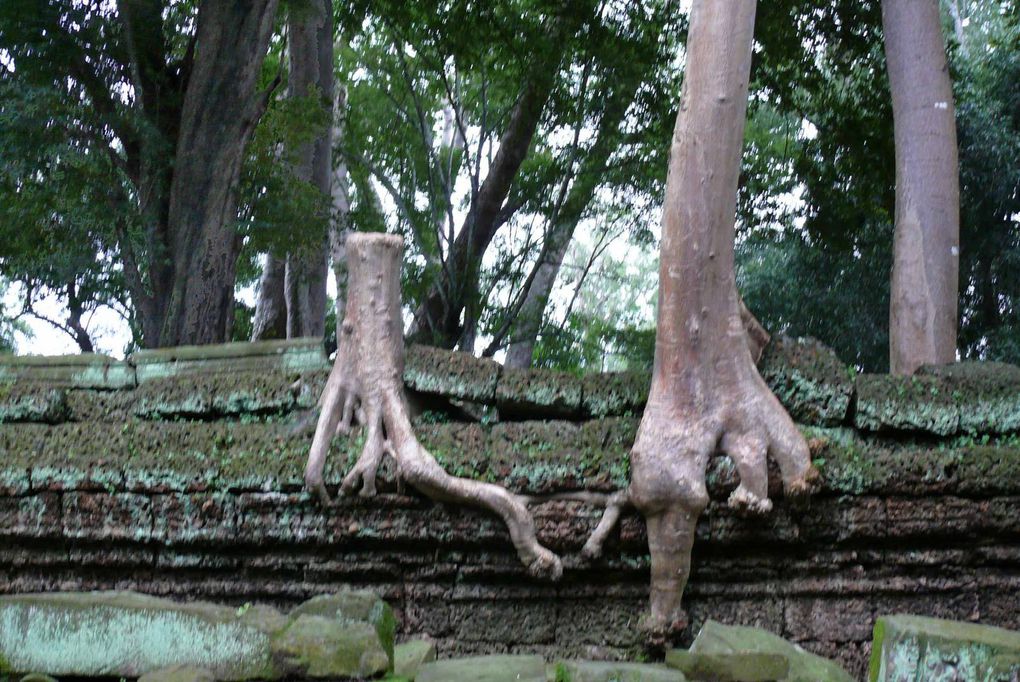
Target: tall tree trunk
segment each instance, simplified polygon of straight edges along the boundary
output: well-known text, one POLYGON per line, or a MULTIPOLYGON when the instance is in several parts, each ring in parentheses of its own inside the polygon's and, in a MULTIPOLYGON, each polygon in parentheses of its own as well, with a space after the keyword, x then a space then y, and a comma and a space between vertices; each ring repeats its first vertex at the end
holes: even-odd
POLYGON ((256 307, 252 327, 251 341, 286 338, 287 326, 286 302, 284 285, 285 281, 286 260, 267 253, 258 290, 256 307))
MULTIPOLYGON (((336 320, 338 325, 342 323, 345 313, 348 279, 346 240, 351 231, 350 218, 350 200, 348 170, 343 155, 337 155, 334 159, 334 165, 331 183, 331 205, 332 211, 329 232, 330 258, 336 282, 337 291, 335 301, 336 320)), ((334 120, 333 139, 336 146, 342 146, 344 123, 346 115, 347 101, 346 86, 336 87, 336 97, 334 103, 334 120)))
POLYGON ((887 63, 893 104, 896 159, 896 207, 890 317, 890 371, 895 374, 912 374, 920 365, 946 363, 956 360, 959 253, 959 205, 958 160, 953 95, 946 59, 937 0, 883 0, 883 23, 887 63))
POLYGON ((734 249, 736 198, 746 112, 755 9, 755 0, 695 0, 691 15, 683 90, 673 139, 663 213, 656 343, 652 387, 631 456, 630 500, 646 518, 651 559, 651 613, 645 625, 656 642, 664 640, 687 624, 680 602, 688 577, 696 521, 708 502, 704 473, 710 456, 719 448, 732 458, 741 479, 728 504, 747 513, 769 511, 766 453, 771 453, 779 465, 788 494, 806 493, 816 476, 804 438, 758 374, 750 352, 735 282, 734 249))
MULTIPOLYGON (((328 111, 333 107, 333 69, 332 0, 315 0, 300 8, 292 8, 288 22, 290 65, 289 94, 293 97, 306 97, 318 93, 328 111)), ((304 248, 296 249, 287 254, 285 289, 287 304, 287 337, 322 336, 325 328, 326 284, 328 267, 327 236, 325 226, 322 233, 304 248)), ((330 196, 332 173, 331 156, 332 120, 330 116, 331 122, 314 141, 298 151, 296 173, 298 177, 312 184, 326 196, 330 196)))
POLYGON ((237 191, 244 150, 265 105, 255 89, 272 30, 278 0, 254 0, 238 3, 204 0, 199 7, 194 69, 190 76, 184 99, 169 202, 168 223, 174 266, 174 281, 160 338, 160 345, 223 343, 228 337, 233 317, 233 294, 240 239, 235 227, 237 191))
MULTIPOLYGON (((410 336, 419 341, 452 349, 460 340, 464 331, 460 316, 477 295, 479 273, 483 256, 497 231, 507 221, 499 216, 517 173, 525 158, 553 87, 566 40, 553 40, 553 49, 534 60, 500 141, 499 147, 484 181, 474 198, 438 280, 415 312, 410 336)), ((573 30, 573 23, 561 19, 556 21, 556 35, 573 30)))

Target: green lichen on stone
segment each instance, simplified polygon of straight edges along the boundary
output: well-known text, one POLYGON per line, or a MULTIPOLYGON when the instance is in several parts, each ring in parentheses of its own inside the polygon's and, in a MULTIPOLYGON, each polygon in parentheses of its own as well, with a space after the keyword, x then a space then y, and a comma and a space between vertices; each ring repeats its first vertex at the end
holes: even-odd
POLYGON ((866 374, 858 377, 856 384, 856 405, 855 424, 858 429, 874 432, 900 431, 925 433, 941 436, 947 436, 958 432, 960 424, 960 408, 949 384, 942 377, 919 375, 912 376, 872 375, 866 374))
POLYGON ((784 682, 852 682, 850 675, 834 662, 806 651, 799 646, 763 629, 744 626, 728 626, 709 619, 702 627, 690 648, 691 654, 704 654, 765 653, 783 656, 789 664, 789 672, 784 682))
POLYGON ((773 392, 795 420, 805 425, 835 426, 843 423, 847 416, 854 389, 854 372, 839 360, 833 351, 814 339, 777 336, 767 346, 759 363, 759 371, 773 392))
POLYGON ((350 590, 332 594, 316 596, 291 610, 291 616, 311 615, 327 618, 340 623, 369 623, 374 627, 380 643, 389 660, 389 667, 392 667, 395 638, 397 623, 391 607, 374 593, 367 590, 350 590))
POLYGON ((265 676, 270 672, 268 634, 238 623, 231 609, 207 604, 185 605, 132 593, 74 593, 0 597, 0 653, 13 671, 26 672, 44 670, 54 675, 136 677, 149 671, 174 665, 193 664, 213 670, 219 680, 239 680, 265 676))
POLYGON ((292 616, 290 624, 271 639, 272 656, 280 670, 290 675, 337 678, 352 677, 375 677, 388 671, 392 666, 391 656, 383 648, 373 625, 363 622, 344 622, 321 616, 302 614, 292 616))
POLYGON ((0 384, 0 423, 14 423, 29 422, 54 424, 67 420, 69 412, 66 389, 52 387, 31 382, 25 382, 20 384, 0 384))
POLYGON ((580 378, 570 373, 536 369, 504 369, 496 389, 496 404, 502 415, 539 415, 543 417, 581 417, 582 382, 580 378))
POLYGON ((695 653, 684 650, 671 650, 666 653, 665 660, 667 665, 680 671, 692 682, 711 680, 715 682, 772 682, 786 679, 789 673, 789 662, 785 655, 773 653, 749 652, 715 654, 695 653))
POLYGON ((478 403, 491 404, 495 401, 496 389, 502 370, 501 364, 486 358, 477 358, 468 353, 452 352, 426 346, 410 345, 406 351, 403 378, 405 384, 409 389, 427 394, 439 395, 478 403))
POLYGON ((944 365, 922 367, 917 374, 921 376, 931 376, 942 380, 959 408, 959 431, 970 434, 1002 434, 1020 431, 1020 367, 1004 363, 966 361, 944 365))
POLYGON ((586 374, 582 379, 582 407, 585 415, 597 418, 611 416, 631 416, 641 413, 647 401, 652 375, 648 372, 627 372, 599 373, 586 374))
POLYGON ((881 617, 876 621, 869 672, 869 682, 891 682, 902 679, 922 679, 928 682, 947 682, 961 679, 976 682, 999 682, 1003 659, 1020 655, 1020 633, 995 627, 916 616, 896 615, 881 617))

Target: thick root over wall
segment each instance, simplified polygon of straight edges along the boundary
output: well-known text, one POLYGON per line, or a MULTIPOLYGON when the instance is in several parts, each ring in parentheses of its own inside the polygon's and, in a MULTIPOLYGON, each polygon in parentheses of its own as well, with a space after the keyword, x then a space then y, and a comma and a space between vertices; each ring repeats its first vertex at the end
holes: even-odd
POLYGON ((435 501, 463 504, 488 510, 503 518, 517 553, 532 575, 555 580, 563 573, 560 558, 539 543, 526 499, 511 493, 501 486, 448 475, 417 439, 411 426, 402 378, 404 361, 399 274, 403 244, 399 236, 376 233, 352 233, 347 241, 349 279, 346 315, 338 334, 338 351, 320 403, 320 412, 305 474, 305 484, 327 504, 331 501, 323 483, 323 470, 330 442, 336 433, 348 434, 355 420, 365 429, 365 445, 357 461, 340 486, 344 494, 374 495, 377 472, 385 456, 393 458, 399 479, 435 501))

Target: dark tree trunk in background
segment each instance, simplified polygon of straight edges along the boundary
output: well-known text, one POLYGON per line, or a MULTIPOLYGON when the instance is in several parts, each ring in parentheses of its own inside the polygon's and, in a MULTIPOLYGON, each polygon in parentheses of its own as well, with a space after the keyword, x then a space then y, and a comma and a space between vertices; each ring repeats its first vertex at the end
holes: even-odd
MULTIPOLYGON (((288 94, 292 97, 306 97, 315 94, 322 98, 323 106, 331 113, 333 104, 333 49, 331 0, 315 0, 292 10, 288 20, 290 69, 288 94)), ((326 290, 328 263, 326 221, 322 230, 310 244, 287 253, 285 288, 287 307, 287 337, 322 336, 325 328, 326 290)), ((332 173, 331 157, 332 123, 326 125, 314 141, 297 151, 296 173, 299 178, 314 185, 324 196, 330 196, 332 173)))
MULTIPOLYGON (((457 347, 465 330, 461 320, 462 313, 466 315, 470 328, 473 312, 465 309, 476 304, 481 265, 484 254, 499 228, 506 222, 507 216, 501 213, 515 177, 527 153, 553 87, 566 40, 553 40, 553 48, 535 59, 517 102, 513 109, 486 177, 473 198, 470 208, 437 281, 415 312, 410 336, 417 341, 448 348, 457 347)), ((564 30, 574 30, 570 21, 557 20, 556 34, 561 35, 564 30)))
POLYGON ((630 500, 646 518, 651 562, 651 613, 646 625, 654 641, 664 641, 687 623, 680 601, 688 578, 696 521, 708 502, 704 473, 711 454, 721 449, 733 459, 741 481, 728 504, 751 514, 769 511, 766 453, 770 453, 779 465, 788 494, 808 492, 817 473, 811 465, 807 444, 786 412, 759 375, 751 355, 735 282, 734 249, 736 198, 747 103, 756 3, 752 0, 695 0, 691 15, 683 89, 672 145, 663 213, 655 360, 650 394, 631 455, 630 500))
POLYGON ((262 275, 259 283, 257 304, 252 324, 252 341, 286 338, 287 327, 286 300, 284 290, 286 266, 286 260, 267 254, 263 267, 262 275))
POLYGON ((183 101, 170 193, 168 219, 169 245, 174 262, 173 283, 160 336, 160 346, 217 343, 228 339, 232 321, 236 263, 241 243, 235 225, 238 182, 244 151, 265 104, 255 89, 270 37, 277 4, 276 0, 251 0, 239 4, 206 0, 199 6, 194 63, 183 101))
MULTIPOLYGON (((323 216, 320 233, 310 236, 301 234, 301 244, 281 256, 268 254, 256 307, 256 324, 253 330, 253 338, 289 338, 323 336, 325 329, 329 244, 327 222, 332 220, 332 216, 323 216), (284 320, 283 328, 260 325, 281 316, 284 320)), ((292 8, 288 17, 288 44, 289 66, 288 96, 296 98, 319 96, 328 111, 333 112, 333 75, 332 0, 315 0, 292 8)), ((326 197, 330 196, 333 182, 331 121, 314 140, 290 151, 288 156, 295 160, 294 173, 300 179, 313 185, 326 197)), ((306 226, 295 226, 299 230, 306 230, 306 226)))
POLYGON ((953 94, 946 59, 937 0, 883 0, 883 23, 887 63, 893 104, 896 158, 896 208, 890 318, 890 371, 895 374, 912 374, 920 365, 952 362, 956 359, 959 253, 959 198, 958 159, 953 94))

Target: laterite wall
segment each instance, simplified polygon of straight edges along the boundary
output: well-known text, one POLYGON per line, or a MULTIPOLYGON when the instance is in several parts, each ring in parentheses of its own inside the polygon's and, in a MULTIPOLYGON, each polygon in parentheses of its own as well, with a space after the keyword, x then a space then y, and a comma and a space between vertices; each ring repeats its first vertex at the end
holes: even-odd
MULTIPOLYGON (((541 541, 564 556, 565 576, 558 585, 535 582, 520 568, 501 523, 485 514, 433 504, 384 482, 378 499, 345 500, 325 510, 301 491, 301 474, 311 434, 300 429, 322 386, 328 365, 316 341, 146 351, 122 363, 98 356, 0 360, 0 592, 126 588, 160 595, 291 604, 316 593, 351 585, 375 588, 396 608, 404 634, 428 634, 439 640, 441 654, 510 651, 616 657, 641 646, 636 627, 647 597, 648 570, 643 523, 627 517, 603 560, 586 565, 577 554, 602 510, 574 502, 547 502, 535 508, 541 541)), ((892 612, 927 614, 1020 628, 1020 368, 988 363, 933 369, 912 379, 852 374, 829 351, 810 341, 779 340, 768 349, 761 371, 804 428, 826 486, 806 509, 790 509, 775 489, 776 509, 767 519, 736 519, 723 503, 736 481, 727 459, 713 460, 709 478, 714 501, 702 519, 687 600, 694 632, 704 618, 765 626, 862 674, 875 615, 892 612)), ((499 482, 529 495, 574 490, 609 492, 625 484, 629 449, 645 396, 648 376, 624 374, 580 378, 547 372, 503 370, 497 363, 434 350, 411 348, 405 378, 417 405, 419 437, 451 472, 499 482)), ((337 441, 329 478, 335 486, 357 445, 337 441)))

